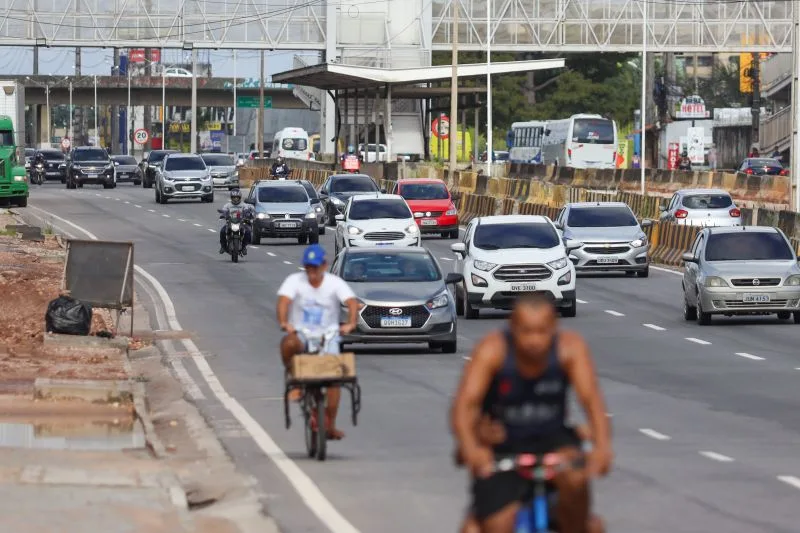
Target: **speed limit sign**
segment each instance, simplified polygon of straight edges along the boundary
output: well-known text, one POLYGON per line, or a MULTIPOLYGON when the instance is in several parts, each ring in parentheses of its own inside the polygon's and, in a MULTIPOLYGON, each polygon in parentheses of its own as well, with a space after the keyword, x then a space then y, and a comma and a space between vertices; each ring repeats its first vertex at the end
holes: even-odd
POLYGON ((146 144, 149 139, 149 134, 147 130, 143 129, 137 129, 134 133, 134 139, 136 143, 141 145, 146 144))

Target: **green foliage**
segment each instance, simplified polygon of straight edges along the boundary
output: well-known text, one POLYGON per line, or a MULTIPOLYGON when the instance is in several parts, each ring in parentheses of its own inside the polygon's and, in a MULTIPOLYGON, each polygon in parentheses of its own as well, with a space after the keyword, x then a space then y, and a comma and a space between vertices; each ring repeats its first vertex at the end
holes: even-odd
POLYGON ((749 106, 748 100, 750 95, 742 94, 739 90, 739 70, 738 63, 727 63, 717 62, 714 66, 711 77, 707 79, 698 79, 697 90, 695 90, 694 79, 683 77, 681 83, 685 95, 692 95, 696 94, 702 97, 708 109, 734 107, 745 107, 749 106))

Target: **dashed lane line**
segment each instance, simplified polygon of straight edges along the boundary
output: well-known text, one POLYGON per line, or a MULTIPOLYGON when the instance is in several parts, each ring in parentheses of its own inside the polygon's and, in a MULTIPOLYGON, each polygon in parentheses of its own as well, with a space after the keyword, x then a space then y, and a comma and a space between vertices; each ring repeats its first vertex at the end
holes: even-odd
POLYGON ((157 212, 156 211, 152 209, 148 209, 149 212, 153 213, 157 212))
POLYGON ((124 201, 124 203, 129 205, 131 203, 128 201, 124 201))
POLYGON ((661 433, 649 428, 642 428, 638 430, 643 434, 647 436, 656 440, 660 440, 664 441, 672 439, 671 437, 662 433, 661 433))
POLYGON ((788 476, 782 475, 777 477, 777 479, 795 488, 800 489, 800 478, 793 476, 788 476))
POLYGON ((166 214, 162 214, 162 217, 169 218, 170 218, 170 215, 166 214))
POLYGON ((183 222, 187 222, 187 220, 183 219, 178 219, 178 221, 183 222))
POLYGON ((734 460, 733 458, 716 452, 710 451, 700 451, 699 454, 705 457, 716 461, 723 462, 733 462, 734 460))
POLYGON ((739 352, 735 355, 748 359, 755 360, 765 360, 765 358, 747 353, 743 352, 739 352))
POLYGON ((142 206, 137 204, 135 204, 133 205, 137 208, 142 208, 142 206))
POLYGON ((626 316, 623 314, 613 310, 605 310, 604 312, 610 315, 617 317, 621 317, 626 316))
POLYGON ((272 257, 276 257, 276 254, 272 252, 268 252, 270 251, 266 252, 267 254, 268 255, 272 257))
POLYGON ((284 260, 283 263, 287 265, 291 265, 292 263, 290 261, 284 260))
POLYGON ((198 223, 193 223, 194 226, 198 227, 202 227, 202 225, 198 223))
POLYGON ((703 345, 708 345, 712 344, 711 342, 696 338, 692 337, 686 337, 685 340, 698 344, 703 345))
POLYGON ((216 233, 216 230, 209 228, 206 229, 210 232, 212 232, 216 233))
POLYGON ((665 331, 665 328, 653 324, 645 323, 644 322, 643 326, 653 330, 656 331, 665 331))
POLYGON ((580 304, 588 304, 589 302, 584 300, 578 299, 576 299, 576 302, 580 304))

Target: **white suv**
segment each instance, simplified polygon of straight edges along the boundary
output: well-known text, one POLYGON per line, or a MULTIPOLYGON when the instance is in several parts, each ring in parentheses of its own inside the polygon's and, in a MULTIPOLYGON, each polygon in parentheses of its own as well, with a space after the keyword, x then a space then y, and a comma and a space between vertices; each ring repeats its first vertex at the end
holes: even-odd
POLYGON ((579 247, 582 243, 570 241, 565 245, 551 220, 542 216, 511 215, 480 217, 472 220, 465 231, 463 242, 452 244, 451 248, 456 255, 456 272, 464 276, 464 284, 456 287, 457 311, 468 319, 478 318, 479 308, 510 309, 520 294, 534 292, 543 292, 551 294, 563 317, 574 317, 576 313, 576 277, 574 264, 568 259, 568 250, 579 247))
POLYGON ((349 198, 344 208, 344 213, 335 215, 337 223, 335 239, 335 252, 337 256, 341 249, 351 247, 393 246, 394 247, 421 246, 421 236, 411 210, 402 196, 381 193, 355 195, 349 198))

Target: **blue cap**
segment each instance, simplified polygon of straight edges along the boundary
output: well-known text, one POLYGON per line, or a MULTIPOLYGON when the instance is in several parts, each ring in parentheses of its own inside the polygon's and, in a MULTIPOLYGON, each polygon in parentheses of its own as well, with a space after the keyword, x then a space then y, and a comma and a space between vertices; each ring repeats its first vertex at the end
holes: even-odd
POLYGON ((303 256, 303 266, 321 266, 326 260, 326 253, 323 247, 318 244, 311 244, 305 250, 303 256))

